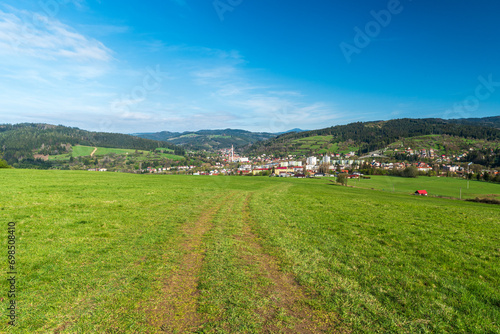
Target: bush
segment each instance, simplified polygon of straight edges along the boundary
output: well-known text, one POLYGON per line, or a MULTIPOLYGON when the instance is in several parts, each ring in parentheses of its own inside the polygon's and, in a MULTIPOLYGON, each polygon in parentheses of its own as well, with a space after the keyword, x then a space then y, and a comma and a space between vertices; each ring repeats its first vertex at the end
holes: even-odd
POLYGON ((337 177, 336 182, 344 186, 347 186, 347 174, 339 174, 337 177))
POLYGON ((500 200, 485 198, 480 198, 476 197, 475 199, 466 199, 466 201, 476 202, 490 204, 500 204, 500 200))
POLYGON ((1 159, 0 160, 0 168, 12 168, 12 167, 8 165, 8 164, 5 160, 1 159))
POLYGON ((403 177, 414 178, 418 177, 418 168, 414 166, 409 166, 403 170, 402 175, 403 177))

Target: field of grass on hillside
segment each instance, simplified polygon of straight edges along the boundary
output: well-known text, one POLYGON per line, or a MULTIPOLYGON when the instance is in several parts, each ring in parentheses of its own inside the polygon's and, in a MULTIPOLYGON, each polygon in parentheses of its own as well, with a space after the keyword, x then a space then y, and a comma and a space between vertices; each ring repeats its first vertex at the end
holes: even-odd
MULTIPOLYGON (((4 192, 0 198, 0 219, 4 228, 3 246, 7 247, 7 222, 16 222, 17 302, 17 327, 8 327, 6 317, 0 324, 0 333, 160 333, 164 332, 231 333, 308 332, 359 333, 500 333, 500 227, 498 206, 438 198, 427 198, 333 185, 325 179, 293 179, 258 177, 206 177, 96 173, 74 171, 1 170, 0 181, 4 192)), ((3 280, 0 287, 4 291, 0 306, 7 310, 8 281, 3 280)), ((2 270, 7 272, 5 253, 2 270)))
MULTIPOLYGON (((143 155, 137 158, 137 160, 145 160, 150 159, 154 157, 163 158, 174 160, 180 160, 184 158, 184 157, 178 155, 172 154, 173 150, 165 148, 157 149, 155 153, 148 151, 131 149, 109 148, 101 147, 97 147, 97 151, 93 155, 97 157, 111 154, 122 155, 130 155, 138 153, 143 155)), ((90 156, 95 148, 88 146, 77 145, 72 147, 72 152, 67 154, 49 156, 49 160, 68 160, 72 157, 90 156)))
POLYGON ((359 148, 359 147, 349 142, 331 142, 335 138, 329 134, 324 136, 314 136, 295 139, 290 142, 291 147, 295 151, 291 153, 298 155, 315 153, 318 154, 335 153, 346 154, 353 151, 356 152, 359 148))
POLYGON ((392 176, 370 176, 370 179, 352 179, 348 180, 348 185, 368 189, 372 189, 405 194, 413 194, 417 190, 426 190, 430 196, 437 196, 459 198, 461 194, 462 199, 481 197, 500 197, 500 184, 473 180, 469 180, 447 177, 434 177, 421 176, 417 178, 407 178, 392 176))

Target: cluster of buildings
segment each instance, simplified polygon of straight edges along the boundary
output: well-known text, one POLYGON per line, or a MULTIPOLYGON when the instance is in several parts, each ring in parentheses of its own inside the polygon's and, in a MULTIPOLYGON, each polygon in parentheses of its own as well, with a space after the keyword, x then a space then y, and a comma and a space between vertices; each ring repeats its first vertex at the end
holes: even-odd
POLYGON ((87 170, 89 171, 93 171, 102 172, 106 172, 107 170, 107 168, 91 168, 87 170))
MULTIPOLYGON (((458 154, 452 154, 448 155, 442 154, 440 155, 436 153, 434 149, 424 149, 414 150, 409 148, 402 150, 394 149, 394 152, 398 152, 403 153, 423 159, 432 159, 436 162, 439 163, 467 161, 467 158, 470 152, 464 151, 458 154)), ((474 151, 474 148, 469 148, 469 151, 474 151)))
MULTIPOLYGON (((462 163, 466 161, 469 152, 464 152, 456 156, 436 155, 434 149, 424 149, 414 150, 410 148, 404 149, 394 149, 394 153, 401 152, 421 158, 428 162, 388 162, 388 157, 383 155, 382 151, 378 151, 358 159, 355 152, 350 152, 346 154, 326 154, 318 156, 300 157, 289 155, 285 157, 279 157, 263 154, 252 157, 244 157, 235 152, 233 146, 229 149, 218 150, 218 155, 204 159, 200 165, 186 165, 166 167, 149 167, 145 169, 139 168, 135 173, 177 173, 197 175, 262 175, 287 176, 299 176, 355 172, 356 170, 370 168, 389 171, 394 170, 403 170, 408 167, 415 166, 419 172, 426 173, 434 169, 437 173, 449 172, 459 174, 464 174, 468 172, 466 168, 455 165, 454 163, 462 163)), ((107 168, 92 168, 88 171, 107 171, 107 168)))

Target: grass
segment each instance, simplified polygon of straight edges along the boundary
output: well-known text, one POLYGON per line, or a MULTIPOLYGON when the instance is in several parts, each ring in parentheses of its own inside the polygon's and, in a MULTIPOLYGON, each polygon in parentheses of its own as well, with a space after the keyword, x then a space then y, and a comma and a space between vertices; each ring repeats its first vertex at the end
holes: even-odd
POLYGON ((173 153, 174 151, 174 150, 167 148, 157 148, 156 151, 163 151, 167 153, 173 153))
MULTIPOLYGON (((112 153, 119 155, 122 155, 133 154, 137 151, 134 149, 126 149, 110 148, 98 147, 98 148, 94 155, 97 156, 101 156, 106 155, 112 153)), ((142 151, 138 150, 141 152, 149 152, 147 151, 142 151)))
POLYGON ((128 158, 137 161, 142 161, 149 160, 147 161, 153 160, 156 158, 162 158, 174 160, 176 161, 184 159, 184 157, 182 156, 172 154, 168 153, 159 153, 157 152, 153 154, 150 152, 144 152, 144 154, 138 156, 130 157, 128 158))
MULTIPOLYGON (((149 151, 130 149, 108 148, 101 147, 97 147, 97 150, 94 154, 94 156, 99 157, 106 155, 112 154, 121 155, 127 155, 131 156, 137 152, 143 155, 134 158, 134 160, 142 161, 145 160, 150 160, 156 158, 160 158, 175 160, 180 160, 185 158, 178 155, 172 154, 173 150, 162 148, 157 149, 157 152, 153 153, 149 151), (162 149, 164 153, 159 152, 162 149)), ((59 160, 68 161, 71 157, 90 156, 93 151, 94 151, 95 147, 77 145, 72 147, 72 153, 66 154, 57 155, 49 156, 49 160, 59 160)))
MULTIPOLYGON (((6 247, 7 221, 16 221, 18 273, 18 327, 12 328, 1 322, 0 332, 25 333, 116 333, 121 332, 156 333, 173 317, 182 317, 176 304, 197 305, 193 333, 220 333, 301 332, 304 325, 329 332, 388 333, 499 333, 500 305, 500 245, 499 207, 492 205, 336 186, 323 179, 284 179, 261 177, 193 177, 68 171, 1 170, 0 182, 6 190, 0 199, 0 218, 5 227, 3 242, 6 247), (168 282, 176 282, 183 291, 183 275, 197 278, 195 293, 180 295, 168 293, 168 282), (201 265, 185 268, 190 253, 201 254, 201 265), (200 245, 191 250, 189 240, 196 240, 200 245)), ((8 302, 5 294, 0 304, 5 310, 8 302)), ((384 183, 381 178, 360 181, 384 183)), ((0 287, 7 292, 5 280, 0 287)))
POLYGON ((207 137, 210 139, 229 139, 232 137, 229 135, 208 135, 207 137))
POLYGON ((307 184, 295 185, 259 196, 252 206, 254 218, 259 226, 259 235, 270 253, 280 259, 285 270, 292 272, 302 286, 307 287, 311 294, 316 295, 321 308, 338 312, 345 323, 356 332, 378 333, 498 333, 500 329, 498 322, 500 294, 496 288, 500 283, 500 235, 497 206, 472 207, 464 202, 388 194, 377 194, 361 189, 340 190, 335 186, 321 188, 307 184))
POLYGON ((418 190, 427 190, 429 196, 441 196, 459 198, 461 189, 462 199, 480 197, 489 197, 486 195, 495 195, 500 196, 500 184, 491 183, 473 180, 469 181, 462 179, 443 177, 431 177, 421 176, 417 178, 406 178, 391 176, 370 176, 372 179, 362 179, 360 180, 352 179, 348 181, 348 185, 352 185, 360 188, 380 190, 405 194, 411 194, 418 190))
POLYGON ((73 157, 86 156, 90 156, 94 149, 94 147, 88 146, 77 145, 72 147, 72 155, 73 157))
POLYGON ((49 156, 49 160, 69 160, 71 156, 75 157, 84 156, 90 156, 94 149, 94 147, 78 145, 72 147, 72 152, 67 154, 53 155, 49 156))
POLYGON ((178 137, 168 139, 171 140, 181 138, 190 138, 197 137, 200 135, 192 133, 190 134, 182 135, 178 137))
POLYGON ((360 147, 350 146, 346 143, 331 143, 331 140, 333 140, 333 136, 329 135, 327 136, 315 136, 297 139, 292 141, 292 145, 296 151, 293 152, 293 154, 304 154, 309 153, 313 150, 316 154, 333 153, 337 153, 346 154, 353 151, 357 152, 360 147))

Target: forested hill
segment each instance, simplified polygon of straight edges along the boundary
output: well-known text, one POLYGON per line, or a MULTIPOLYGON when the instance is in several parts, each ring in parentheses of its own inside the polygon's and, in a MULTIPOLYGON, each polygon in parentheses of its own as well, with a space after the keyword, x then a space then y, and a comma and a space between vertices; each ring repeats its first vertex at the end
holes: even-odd
POLYGON ((348 146, 356 148, 356 153, 360 155, 372 151, 379 150, 396 141, 401 139, 426 135, 443 135, 454 136, 473 139, 481 139, 493 141, 500 141, 500 130, 492 127, 458 124, 440 119, 397 119, 386 121, 364 122, 353 123, 346 125, 341 125, 322 129, 298 133, 289 133, 281 135, 276 138, 254 144, 247 152, 260 154, 262 153, 285 154, 297 152, 298 148, 304 143, 305 138, 321 136, 329 141, 324 145, 339 143, 348 143, 348 146))
POLYGON ((169 142, 151 140, 123 134, 98 132, 92 132, 70 127, 52 125, 46 124, 23 123, 14 125, 8 124, 0 125, 0 155, 10 163, 14 163, 21 159, 33 159, 33 154, 57 154, 67 152, 70 146, 79 145, 95 146, 113 148, 122 148, 142 150, 149 150, 161 147, 172 149, 178 155, 184 155, 183 149, 169 142))
POLYGON ((252 132, 244 130, 232 129, 225 129, 221 130, 202 130, 194 132, 184 132, 182 133, 165 131, 156 133, 139 133, 134 135, 144 138, 160 140, 167 140, 172 143, 183 146, 187 148, 199 150, 215 150, 223 148, 230 148, 233 144, 235 148, 244 147, 259 141, 265 140, 276 137, 276 134, 261 132, 252 132))
POLYGON ((500 116, 492 116, 494 117, 474 118, 467 118, 457 119, 447 120, 447 122, 461 124, 475 125, 482 126, 494 127, 495 128, 500 129, 500 116))

